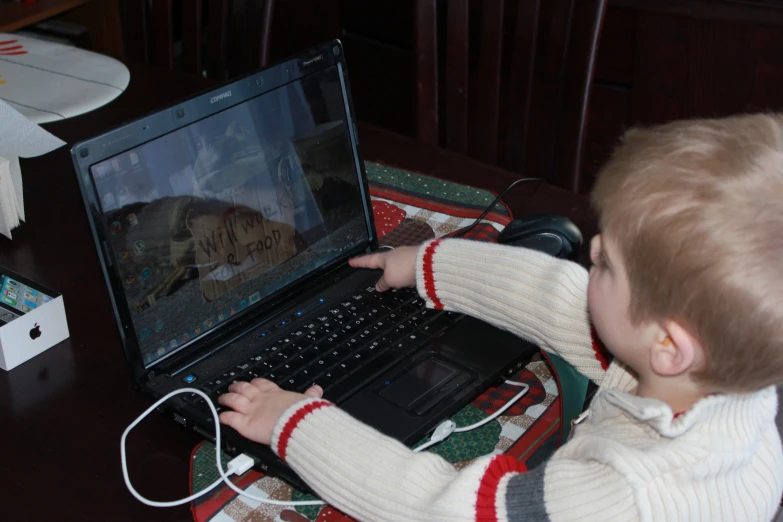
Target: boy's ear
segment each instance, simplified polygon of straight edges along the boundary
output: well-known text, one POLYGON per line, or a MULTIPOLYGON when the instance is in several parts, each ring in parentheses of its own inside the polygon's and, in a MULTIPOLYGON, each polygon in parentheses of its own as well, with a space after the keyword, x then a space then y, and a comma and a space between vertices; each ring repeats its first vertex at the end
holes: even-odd
POLYGON ((704 354, 702 346, 698 339, 675 321, 668 321, 661 326, 659 334, 656 338, 651 353, 651 367, 656 374, 665 377, 672 377, 683 374, 692 369, 701 367, 704 361, 704 354))

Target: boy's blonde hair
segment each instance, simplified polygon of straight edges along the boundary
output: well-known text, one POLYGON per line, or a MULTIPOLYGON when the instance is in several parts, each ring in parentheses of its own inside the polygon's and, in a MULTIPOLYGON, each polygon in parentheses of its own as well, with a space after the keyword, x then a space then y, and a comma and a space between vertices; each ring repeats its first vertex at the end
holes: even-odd
POLYGON ((706 351, 706 367, 696 375, 700 382, 711 391, 754 391, 770 385, 783 383, 783 116, 774 114, 759 114, 721 119, 681 121, 646 129, 631 129, 599 175, 592 197, 602 232, 616 241, 627 267, 632 292, 631 317, 635 324, 653 321, 676 320, 700 340, 706 351))

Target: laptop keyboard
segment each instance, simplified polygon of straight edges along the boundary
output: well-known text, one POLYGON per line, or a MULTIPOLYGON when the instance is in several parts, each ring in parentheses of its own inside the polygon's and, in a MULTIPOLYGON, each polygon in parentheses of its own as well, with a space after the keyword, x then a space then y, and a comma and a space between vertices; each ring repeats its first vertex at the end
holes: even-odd
MULTIPOLYGON (((407 357, 433 336, 439 333, 460 318, 458 314, 427 309, 424 302, 413 289, 402 289, 379 293, 371 286, 358 293, 346 295, 311 316, 293 321, 282 321, 274 335, 276 340, 266 343, 264 338, 273 336, 269 330, 256 335, 262 343, 259 352, 215 379, 198 387, 212 398, 219 413, 223 408, 216 399, 234 382, 263 378, 273 381, 283 389, 302 392, 316 383, 322 387, 326 398, 337 401, 346 396, 384 369, 407 357)), ((209 411, 203 399, 193 394, 185 400, 203 411, 209 411)))

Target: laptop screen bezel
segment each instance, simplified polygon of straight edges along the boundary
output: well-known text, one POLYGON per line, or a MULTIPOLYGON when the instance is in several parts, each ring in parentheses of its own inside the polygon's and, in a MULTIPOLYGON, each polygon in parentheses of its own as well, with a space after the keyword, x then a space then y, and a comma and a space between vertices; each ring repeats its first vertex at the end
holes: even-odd
POLYGON ((343 49, 340 41, 336 40, 316 47, 296 56, 184 100, 73 146, 71 152, 105 282, 109 291, 113 314, 118 327, 125 355, 130 364, 132 376, 135 381, 145 380, 148 374, 169 366, 181 364, 184 358, 196 358, 221 338, 234 338, 237 332, 263 320, 284 295, 291 297, 291 287, 285 287, 215 327, 170 358, 145 367, 131 314, 121 281, 113 267, 104 215, 100 208, 90 168, 96 164, 230 108, 239 105, 287 84, 336 66, 339 72, 352 153, 360 188, 367 229, 368 240, 332 262, 321 267, 293 284, 302 289, 308 281, 322 276, 345 262, 348 257, 377 248, 379 240, 376 236, 368 182, 358 144, 355 115, 351 97, 343 49))

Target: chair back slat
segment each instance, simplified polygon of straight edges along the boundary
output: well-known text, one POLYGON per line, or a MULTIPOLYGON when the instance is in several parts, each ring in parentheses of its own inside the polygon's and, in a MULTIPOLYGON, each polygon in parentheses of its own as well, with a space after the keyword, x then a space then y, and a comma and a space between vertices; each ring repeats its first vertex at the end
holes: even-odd
POLYGON ((207 76, 220 79, 226 79, 228 76, 228 67, 225 58, 228 47, 227 36, 229 24, 229 17, 230 3, 223 0, 209 0, 207 5, 208 9, 208 14, 206 30, 207 34, 206 39, 205 56, 207 76))
POLYGON ((420 141, 432 145, 437 145, 439 133, 438 82, 437 9, 437 0, 417 0, 415 4, 415 42, 417 90, 417 113, 420 117, 416 135, 420 141))
POLYGON ((554 172, 557 177, 555 184, 576 192, 590 189, 583 185, 583 179, 580 174, 584 152, 590 89, 594 79, 596 55, 608 0, 600 0, 593 2, 577 0, 574 12, 574 19, 583 21, 573 26, 568 52, 569 60, 577 64, 567 69, 564 80, 564 94, 560 122, 561 126, 559 134, 560 138, 555 144, 555 165, 554 172))
POLYGON ((127 58, 174 69, 179 68, 187 72, 222 79, 233 77, 268 64, 270 59, 270 46, 275 0, 121 0, 123 4, 123 23, 127 58))
POLYGON ((467 153, 468 139, 468 106, 469 72, 469 0, 453 0, 448 4, 447 21, 447 39, 446 73, 445 147, 463 154, 467 153))
POLYGON ((173 67, 174 54, 173 43, 173 0, 155 0, 151 3, 152 31, 152 40, 150 44, 150 59, 153 64, 169 68, 173 67))
POLYGON ((482 26, 479 53, 478 75, 476 132, 475 139, 475 157, 488 163, 496 163, 497 157, 499 112, 500 108, 501 70, 504 12, 505 0, 484 0, 482 14, 482 26))
POLYGON ((147 2, 145 1, 127 1, 124 5, 124 40, 127 58, 134 61, 149 62, 149 46, 147 40, 148 29, 147 16, 147 2))
POLYGON ((533 80, 541 0, 531 0, 518 3, 514 34, 514 45, 511 62, 508 88, 509 94, 507 98, 508 110, 506 148, 504 167, 510 170, 521 171, 525 168, 526 148, 523 144, 527 144, 531 103, 533 90, 533 80))
POLYGON ((417 103, 417 137, 426 143, 442 146, 529 176, 543 177, 554 184, 573 190, 580 189, 581 162, 590 90, 601 25, 606 9, 606 0, 440 0, 414 0, 415 16, 417 103), (445 42, 445 53, 438 53, 438 42, 445 42), (445 93, 445 103, 439 103, 439 92, 445 93))
POLYGON ((185 1, 182 6, 182 69, 187 72, 193 74, 201 75, 204 70, 203 65, 202 51, 203 41, 203 2, 197 1, 185 1))

